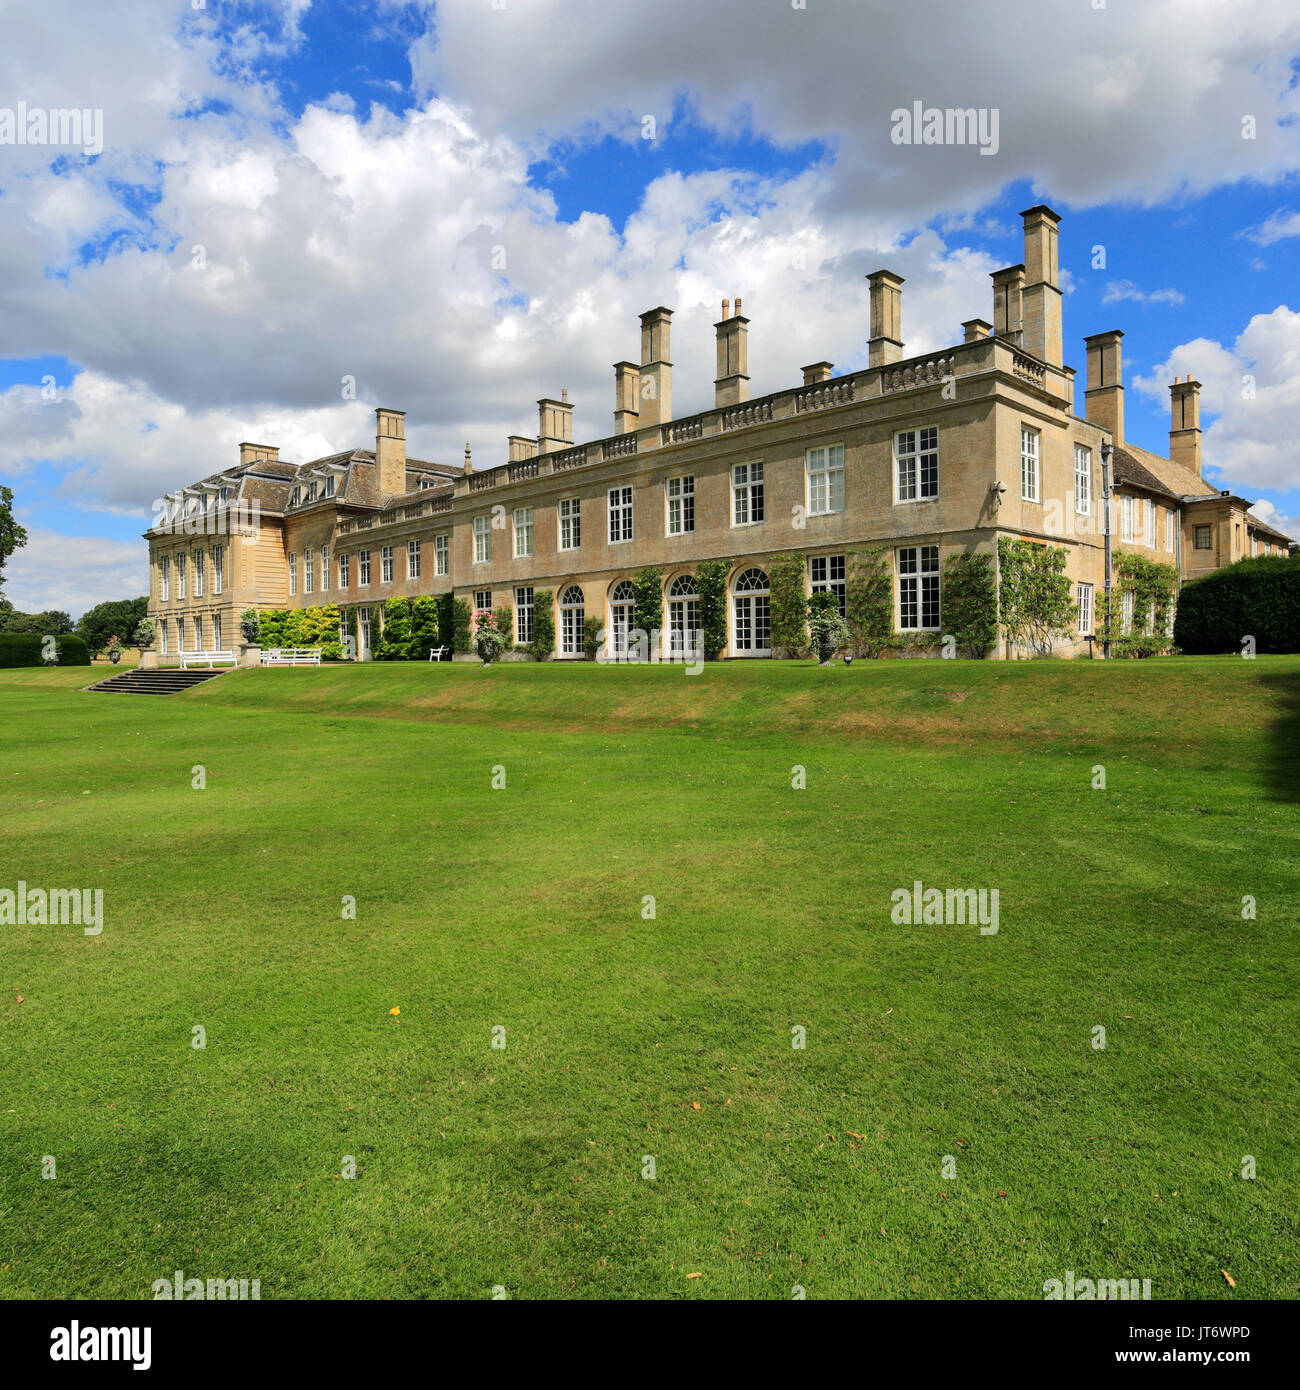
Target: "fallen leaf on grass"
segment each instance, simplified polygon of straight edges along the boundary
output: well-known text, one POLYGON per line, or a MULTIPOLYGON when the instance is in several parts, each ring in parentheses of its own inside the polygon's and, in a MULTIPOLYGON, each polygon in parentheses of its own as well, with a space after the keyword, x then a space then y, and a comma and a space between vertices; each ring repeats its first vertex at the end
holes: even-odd
POLYGON ((1230 1287, 1234 1288, 1236 1287, 1236 1283, 1232 1276, 1228 1274, 1226 1270, 1221 1270, 1221 1272, 1230 1287))
MULTIPOLYGON (((696 1110, 700 1110, 701 1106, 699 1102, 693 1101, 692 1104, 692 1108, 696 1110)), ((687 1277, 692 1277, 691 1275, 687 1277)))
POLYGON ((702 1272, 693 1272, 691 1273, 687 1273, 685 1277, 688 1279, 692 1279, 702 1277, 702 1272))
POLYGON ((400 1006, 397 1006, 389 1010, 389 1014, 392 1016, 396 1016, 400 1015, 400 1006))

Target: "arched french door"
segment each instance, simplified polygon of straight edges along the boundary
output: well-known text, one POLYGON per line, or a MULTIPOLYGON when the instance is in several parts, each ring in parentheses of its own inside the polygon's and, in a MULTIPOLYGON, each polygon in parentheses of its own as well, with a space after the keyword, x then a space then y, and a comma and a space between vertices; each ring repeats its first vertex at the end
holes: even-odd
POLYGON ((745 570, 738 576, 733 585, 732 655, 755 657, 770 656, 770 588, 767 573, 756 567, 745 570))
POLYGON ((615 660, 626 660, 628 648, 628 635, 632 628, 634 617, 635 591, 630 581, 624 580, 617 584, 612 592, 610 600, 610 652, 615 660))
POLYGON ((560 644, 559 653, 561 657, 580 657, 584 655, 583 642, 585 615, 585 601, 582 589, 576 585, 570 585, 561 592, 560 599, 560 644))
POLYGON ((699 630, 699 599, 694 575, 681 575, 670 585, 668 605, 670 654, 675 660, 681 658, 686 652, 697 648, 698 641, 695 635, 699 630))

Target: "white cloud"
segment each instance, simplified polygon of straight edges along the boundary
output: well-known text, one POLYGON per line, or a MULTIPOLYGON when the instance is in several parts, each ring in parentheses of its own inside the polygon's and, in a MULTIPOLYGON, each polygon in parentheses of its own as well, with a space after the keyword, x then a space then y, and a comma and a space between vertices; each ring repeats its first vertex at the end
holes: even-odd
POLYGON ((28 543, 6 562, 4 595, 20 612, 66 611, 76 621, 85 610, 106 599, 137 597, 148 592, 148 554, 144 543, 63 535, 47 530, 28 527, 28 543))
POLYGON ((1295 540, 1300 540, 1300 517, 1285 515, 1271 502, 1266 499, 1261 499, 1254 504, 1249 513, 1295 540))
POLYGON ((1222 470, 1221 484, 1249 492, 1253 489, 1288 489, 1300 487, 1300 458, 1295 447, 1296 420, 1300 417, 1300 314, 1281 304, 1270 313, 1255 315, 1230 346, 1203 337, 1179 345, 1149 375, 1135 377, 1134 387, 1153 400, 1168 402, 1168 385, 1177 376, 1189 375, 1202 383, 1201 403, 1204 465, 1222 470))
POLYGON ((1101 304, 1109 304, 1126 301, 1131 301, 1144 304, 1155 303, 1178 305, 1185 301, 1185 297, 1179 290, 1168 288, 1145 293, 1133 282, 1129 280, 1109 281, 1102 295, 1101 304))
POLYGON ((1280 209, 1257 226, 1245 230, 1242 234, 1262 246, 1269 246, 1279 241, 1300 235, 1300 212, 1288 213, 1280 209))

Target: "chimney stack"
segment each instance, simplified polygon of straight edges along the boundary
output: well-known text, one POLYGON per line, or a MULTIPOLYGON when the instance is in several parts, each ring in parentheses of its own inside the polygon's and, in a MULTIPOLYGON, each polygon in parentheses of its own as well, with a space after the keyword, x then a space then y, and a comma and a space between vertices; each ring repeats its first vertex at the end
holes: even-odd
POLYGON ((244 442, 239 444, 240 454, 240 466, 261 460, 278 461, 279 446, 268 446, 244 442))
POLYGON ((512 463, 536 457, 538 452, 538 441, 531 437, 512 435, 507 437, 508 449, 508 461, 512 463))
POLYGON ((1124 389, 1122 383, 1122 332, 1117 329, 1084 338, 1087 351, 1085 402, 1085 418, 1111 433, 1114 445, 1122 445, 1124 441, 1124 389))
POLYGON ((1170 459, 1195 473, 1199 477, 1201 473, 1201 432, 1199 420, 1199 394, 1202 384, 1188 376, 1185 381, 1175 380, 1171 387, 1170 459))
POLYGON ((905 279, 888 270, 878 270, 867 277, 870 288, 870 314, 869 367, 881 366, 902 360, 903 342, 901 336, 901 288, 905 279))
POLYGON ((991 273, 994 292, 994 318, 993 335, 1019 345, 1021 340, 1022 322, 1022 299, 1025 280, 1025 265, 1016 264, 991 273))
POLYGON ((992 332, 992 325, 979 318, 962 322, 963 335, 963 342, 968 343, 979 341, 988 337, 992 332))
POLYGON ((376 412, 376 443, 375 450, 379 489, 383 494, 396 495, 406 492, 406 446, 404 428, 405 412, 377 407, 376 412))
POLYGON ((569 447, 573 443, 572 426, 573 405, 568 402, 567 388, 563 388, 561 400, 543 398, 538 401, 539 413, 539 434, 537 443, 538 453, 545 454, 569 447))
POLYGON ((1025 246, 1025 280, 1022 305, 1022 347, 1047 364, 1060 367, 1063 361, 1062 324, 1062 295, 1059 285, 1058 242, 1059 215, 1041 203, 1022 212, 1025 246))
POLYGON ((639 393, 640 425, 653 426, 668 422, 672 419, 670 337, 672 310, 660 306, 641 315, 641 359, 639 393))
POLYGON ((805 388, 816 386, 830 379, 833 372, 833 364, 827 360, 805 366, 801 369, 803 376, 803 384, 805 388))
POLYGON ((614 364, 616 384, 616 401, 614 413, 614 435, 636 432, 639 422, 639 396, 640 366, 625 360, 614 364))
POLYGON ((734 316, 728 317, 729 300, 722 300, 722 318, 715 326, 717 337, 717 376, 715 380, 715 405, 719 408, 735 405, 748 400, 747 343, 747 319, 741 315, 741 300, 739 295, 736 299, 736 311, 734 316))

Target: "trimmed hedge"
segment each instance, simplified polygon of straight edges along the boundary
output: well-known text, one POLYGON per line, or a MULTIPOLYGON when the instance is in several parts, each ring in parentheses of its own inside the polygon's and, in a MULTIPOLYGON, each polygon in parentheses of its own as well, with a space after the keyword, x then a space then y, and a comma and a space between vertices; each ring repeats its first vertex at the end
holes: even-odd
MULTIPOLYGON (((42 656, 44 637, 38 634, 0 632, 0 667, 8 668, 25 667, 39 667, 55 663, 47 663, 42 656)), ((81 638, 74 636, 58 636, 55 640, 59 665, 76 666, 90 666, 91 660, 87 645, 81 638)))
POLYGON ((1174 642, 1184 652, 1196 655, 1241 651, 1245 637, 1254 637, 1256 651, 1263 653, 1300 653, 1300 557, 1263 556, 1239 561, 1185 586, 1179 596, 1175 619, 1174 642))

